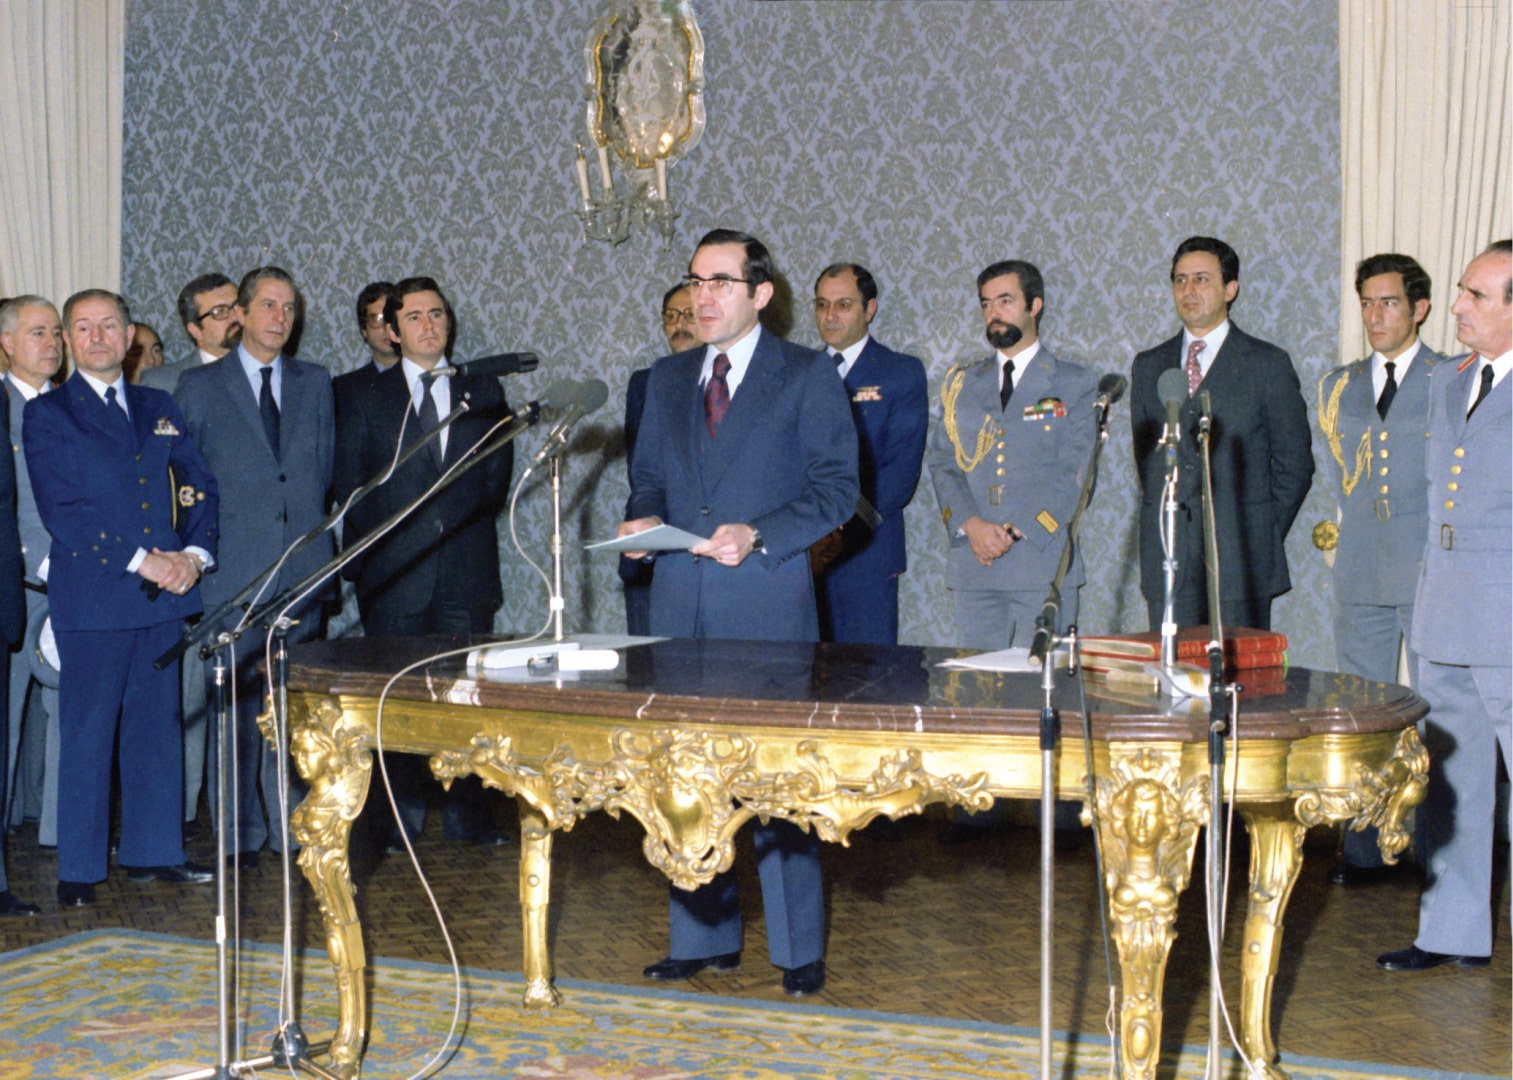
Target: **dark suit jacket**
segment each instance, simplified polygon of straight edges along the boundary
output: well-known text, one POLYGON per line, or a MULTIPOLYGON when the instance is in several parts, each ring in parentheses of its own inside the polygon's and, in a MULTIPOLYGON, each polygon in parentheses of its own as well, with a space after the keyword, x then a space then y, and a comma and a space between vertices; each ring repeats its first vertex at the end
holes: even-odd
MULTIPOLYGON (((507 497, 513 466, 513 448, 507 445, 430 499, 359 559, 355 579, 365 618, 413 615, 428 608, 441 589, 450 588, 474 609, 493 611, 502 603, 496 519, 507 497)), ((421 436, 401 361, 346 396, 336 433, 334 495, 338 503, 391 464, 402 422, 406 449, 421 436)), ((472 408, 450 426, 445 466, 452 466, 510 411, 498 378, 486 376, 454 376, 450 387, 453 406, 466 399, 472 408)), ((426 451, 420 452, 353 508, 346 520, 352 540, 364 536, 425 491, 441 474, 426 451)))
POLYGON ((762 332, 715 441, 708 438, 699 379, 705 347, 662 358, 653 367, 631 472, 630 519, 651 516, 705 538, 721 524, 748 523, 761 533, 765 546, 732 569, 679 551, 658 555, 652 588, 652 632, 660 636, 817 641, 818 623, 807 548, 854 513, 858 493, 856 436, 846 397, 831 362, 821 354, 762 332))
POLYGON ((126 385, 126 398, 133 432, 122 434, 102 399, 77 371, 62 387, 27 403, 23 439, 33 490, 43 522, 51 535, 48 593, 54 626, 61 631, 137 629, 182 619, 203 611, 198 586, 181 596, 163 590, 150 596, 139 575, 126 570, 137 549, 179 550, 192 545, 216 555, 218 492, 215 480, 189 436, 183 416, 169 394, 142 386, 126 385))
MULTIPOLYGON (((329 374, 322 365, 282 357, 279 454, 276 458, 265 434, 257 401, 236 350, 219 362, 183 372, 174 395, 188 425, 188 432, 218 481, 221 540, 216 571, 205 578, 202 588, 207 609, 216 610, 270 566, 289 545, 324 519, 328 505, 334 454, 334 418, 329 374)), ((335 547, 329 532, 286 562, 273 586, 262 595, 265 600, 314 572, 331 558, 335 547)), ((316 599, 329 595, 329 586, 316 599)))
POLYGON ((362 390, 373 382, 385 369, 380 368, 370 360, 354 370, 336 376, 331 379, 331 385, 336 412, 339 417, 347 401, 355 394, 361 396, 362 390))
MULTIPOLYGON (((647 387, 650 375, 650 368, 644 368, 633 371, 628 382, 624 425, 624 437, 628 473, 633 456, 645 403, 647 387)), ((632 586, 649 586, 652 576, 651 564, 640 560, 634 560, 621 556, 618 565, 619 574, 624 584, 632 586)))
MULTIPOLYGON (((928 424, 928 392, 923 364, 915 357, 895 352, 870 337, 844 381, 858 438, 860 491, 883 519, 874 531, 855 517, 844 526, 842 551, 825 574, 835 584, 854 582, 860 589, 877 580, 903 573, 907 567, 903 511, 914 495, 920 476, 928 424)), ((865 604, 865 596, 858 592, 854 601, 865 604)))
MULTIPOLYGON (((1291 588, 1283 542, 1308 492, 1314 470, 1310 425, 1297 374, 1287 353, 1271 344, 1252 337, 1231 322, 1228 334, 1199 389, 1210 393, 1213 420, 1211 454, 1215 513, 1221 568, 1221 596, 1275 597, 1291 588)), ((1163 371, 1182 364, 1181 334, 1135 357, 1131 383, 1131 416, 1135 460, 1142 491, 1140 518, 1141 587, 1146 599, 1160 598, 1164 592, 1159 533, 1165 454, 1158 449, 1166 416, 1155 385, 1163 371)), ((1200 470, 1197 448, 1198 400, 1196 394, 1183 403, 1180 413, 1182 436, 1178 451, 1180 505, 1188 516, 1179 527, 1201 530, 1200 470)))

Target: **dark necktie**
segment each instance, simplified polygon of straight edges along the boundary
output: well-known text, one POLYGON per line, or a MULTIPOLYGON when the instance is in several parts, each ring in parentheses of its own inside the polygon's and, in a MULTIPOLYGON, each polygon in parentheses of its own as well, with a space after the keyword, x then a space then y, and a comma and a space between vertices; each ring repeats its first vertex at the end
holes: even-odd
POLYGON ((1480 382, 1478 391, 1467 413, 1468 420, 1482 401, 1487 397, 1491 390, 1494 376, 1492 365, 1484 361, 1480 373, 1480 382))
POLYGON ((1002 370, 1000 394, 1001 411, 1005 410, 1014 391, 1013 378, 1015 367, 1014 361, 1010 359, 1005 364, 1002 370))
POLYGON ((836 351, 831 354, 831 357, 837 369, 843 365, 845 360, 843 353, 836 351))
POLYGON ((1189 396, 1195 395, 1203 377, 1202 367, 1199 361, 1199 355, 1206 347, 1206 341, 1198 339, 1190 343, 1185 366, 1185 372, 1188 380, 1189 396))
POLYGON ((1385 421, 1391 404, 1394 399, 1398 389, 1398 384, 1395 377, 1395 361, 1385 361, 1386 379, 1382 392, 1377 402, 1376 407, 1380 419, 1385 421))
POLYGON ((713 363, 712 374, 705 388, 704 405, 707 429, 711 439, 714 439, 730 405, 730 396, 727 379, 731 364, 726 353, 719 353, 713 363))
POLYGON ((106 389, 105 400, 117 429, 118 433, 129 439, 133 437, 133 431, 131 423, 122 404, 118 401, 116 389, 113 385, 106 389))
MULTIPOLYGON (((422 397, 418 412, 418 416, 422 432, 428 435, 435 431, 439 424, 438 410, 431 392, 435 377, 433 373, 427 372, 420 375, 420 382, 422 397)), ((443 464, 443 457, 439 437, 428 444, 428 449, 434 464, 440 469, 443 464)))
POLYGON ((263 366, 260 372, 262 383, 259 395, 259 411, 267 439, 276 459, 280 456, 280 416, 271 385, 273 370, 271 364, 263 366))

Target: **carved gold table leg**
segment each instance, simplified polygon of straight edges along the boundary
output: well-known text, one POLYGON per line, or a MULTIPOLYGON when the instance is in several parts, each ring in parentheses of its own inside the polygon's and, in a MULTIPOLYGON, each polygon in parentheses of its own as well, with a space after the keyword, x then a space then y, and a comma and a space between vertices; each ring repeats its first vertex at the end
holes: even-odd
POLYGON ((1250 891, 1241 962, 1242 978, 1240 1048, 1266 1080, 1287 1080, 1287 1073, 1275 1064, 1277 1053, 1271 1032, 1271 999, 1281 948, 1283 915, 1302 866, 1302 844, 1307 828, 1296 819, 1292 804, 1238 808, 1251 834, 1250 891))
POLYGON ((523 998, 524 1007, 531 1010, 553 1007, 561 1002, 560 994, 552 985, 553 975, 548 940, 548 921, 552 835, 545 816, 523 799, 517 801, 521 823, 522 851, 520 865, 520 892, 522 915, 525 988, 523 998))
POLYGON ((1112 929, 1119 954, 1123 979, 1121 1011, 1121 1075, 1124 1080, 1154 1080, 1161 1042, 1164 969, 1173 939, 1178 897, 1189 879, 1199 829, 1207 819, 1206 777, 1181 780, 1174 755, 1145 748, 1113 762, 1111 778, 1097 781, 1098 821, 1105 863, 1112 929))
POLYGON ((352 888, 348 850, 351 826, 366 799, 373 760, 366 735, 357 723, 344 720, 334 701, 321 701, 291 738, 291 750, 301 775, 310 783, 309 794, 291 816, 292 832, 301 845, 298 861, 315 894, 325 927, 327 949, 336 974, 339 1017, 337 1031, 331 1042, 329 1070, 344 1080, 358 1077, 366 1036, 365 954, 352 888))

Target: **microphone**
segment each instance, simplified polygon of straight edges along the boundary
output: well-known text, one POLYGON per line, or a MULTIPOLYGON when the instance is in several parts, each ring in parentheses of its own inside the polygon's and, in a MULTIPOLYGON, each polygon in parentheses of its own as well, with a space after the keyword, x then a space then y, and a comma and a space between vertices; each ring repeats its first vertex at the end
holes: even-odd
POLYGON ((602 379, 592 378, 582 383, 574 384, 569 379, 562 382, 572 384, 574 390, 571 401, 566 402, 566 412, 549 433, 543 445, 533 457, 532 466, 539 465, 565 446, 573 428, 579 420, 603 406, 608 398, 608 386, 602 379))
POLYGON ((1209 391, 1203 389, 1198 396, 1198 403, 1200 412, 1199 423, 1199 432, 1205 434, 1210 432, 1212 423, 1211 400, 1209 391))
POLYGON ((491 355, 438 369, 435 374, 453 376, 466 375, 495 377, 534 371, 539 365, 539 360, 535 353, 528 352, 491 355))
POLYGON ((1121 399, 1127 388, 1129 382, 1123 375, 1116 373, 1110 373, 1103 376, 1098 383, 1096 405, 1100 410, 1105 411, 1112 405, 1121 399))
POLYGON ((1175 446, 1180 440, 1180 409, 1182 404, 1188 397, 1188 385, 1186 373, 1180 368, 1170 368, 1163 372, 1157 382, 1157 395, 1166 408, 1166 421, 1162 442, 1169 446, 1175 446))

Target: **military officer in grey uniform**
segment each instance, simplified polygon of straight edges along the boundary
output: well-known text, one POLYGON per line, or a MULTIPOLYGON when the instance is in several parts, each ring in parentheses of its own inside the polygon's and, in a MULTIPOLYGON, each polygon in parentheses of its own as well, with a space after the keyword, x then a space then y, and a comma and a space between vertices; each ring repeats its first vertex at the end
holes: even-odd
MULTIPOLYGON (((1042 274, 1029 262, 1010 260, 993 264, 978 274, 977 287, 988 340, 997 352, 972 366, 951 368, 942 385, 942 420, 933 435, 928 456, 929 469, 950 543, 947 584, 954 595, 957 646, 987 650, 1029 645, 1065 542, 1065 528, 1074 510, 1096 434, 1094 407, 1097 378, 1090 369, 1057 359, 1038 339, 1038 324, 1045 305, 1042 274)), ((1084 571, 1078 554, 1065 577, 1058 631, 1075 620, 1084 571)))
MULTIPOLYGON (((1372 355, 1326 373, 1319 386, 1319 422, 1327 450, 1338 520, 1316 529, 1315 542, 1324 550, 1334 549, 1333 584, 1335 603, 1334 637, 1339 670, 1379 682, 1397 682, 1400 645, 1410 639, 1414 598, 1427 532, 1427 484, 1424 467, 1430 376, 1443 357, 1421 342, 1417 330, 1430 311, 1430 277, 1412 257, 1399 254, 1378 254, 1363 260, 1356 269, 1356 290, 1372 355)), ((1368 883, 1386 873, 1373 829, 1346 832, 1342 860, 1331 870, 1330 881, 1345 885, 1368 883)), ((1416 661, 1410 647, 1407 668, 1412 686, 1416 661)))
POLYGON ((1513 762, 1513 537, 1513 379, 1513 243, 1502 239, 1471 261, 1462 275, 1455 305, 1458 339, 1474 351, 1438 366, 1431 380, 1427 457, 1429 535, 1418 585, 1410 644, 1419 657, 1418 690, 1431 705, 1424 738, 1431 757, 1427 798, 1420 809, 1425 885, 1421 898, 1418 935, 1411 947, 1379 956, 1379 965, 1390 970, 1421 970, 1446 964, 1477 968, 1489 964, 1492 941, 1491 905, 1497 758, 1513 762))

